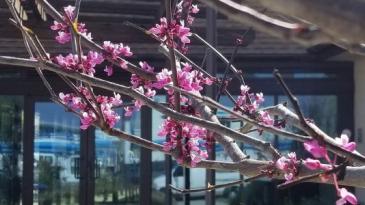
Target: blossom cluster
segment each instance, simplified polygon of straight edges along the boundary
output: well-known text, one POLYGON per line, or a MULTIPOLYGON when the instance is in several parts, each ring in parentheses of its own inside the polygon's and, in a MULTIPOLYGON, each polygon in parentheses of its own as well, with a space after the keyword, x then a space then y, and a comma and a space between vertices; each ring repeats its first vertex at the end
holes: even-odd
MULTIPOLYGON (((191 124, 192 123, 177 122, 169 118, 167 118, 164 122, 159 135, 165 137, 169 136, 169 140, 164 145, 165 150, 169 150, 177 148, 183 142, 184 142, 182 146, 180 146, 181 150, 180 157, 176 160, 180 163, 189 162, 191 166, 195 166, 200 161, 208 157, 206 149, 207 149, 207 140, 209 139, 210 133, 204 128, 191 124), (181 130, 181 139, 177 138, 178 130, 181 130)), ((177 78, 179 87, 187 91, 199 94, 204 85, 211 85, 214 80, 208 77, 204 77, 202 73, 192 69, 191 65, 183 62, 181 68, 177 69, 177 78)), ((164 69, 156 75, 157 81, 151 84, 154 87, 160 89, 167 85, 172 83, 172 72, 166 69, 164 69)), ((181 96, 181 112, 191 115, 199 115, 190 105, 190 103, 187 98, 181 96)), ((175 105, 173 95, 174 91, 172 89, 168 89, 169 98, 169 102, 171 105, 175 105)))
POLYGON ((195 5, 192 4, 192 0, 181 0, 176 6, 174 11, 172 15, 173 19, 169 23, 165 17, 160 19, 160 23, 158 23, 148 31, 160 38, 160 40, 170 47, 180 49, 183 53, 187 52, 187 46, 190 42, 189 38, 192 34, 189 27, 185 26, 193 24, 194 17, 191 15, 199 12, 199 8, 195 5))
POLYGON ((100 53, 92 51, 89 51, 87 55, 85 56, 81 56, 81 57, 75 54, 69 54, 66 56, 59 55, 55 57, 53 61, 60 66, 65 69, 83 73, 93 76, 95 72, 95 69, 96 65, 101 64, 104 60, 103 56, 100 53))
POLYGON ((192 0, 182 0, 176 5, 175 10, 174 17, 175 19, 179 19, 185 23, 186 21, 186 24, 190 25, 193 23, 194 19, 195 18, 191 15, 193 14, 197 14, 199 11, 199 9, 197 5, 196 4, 192 4, 192 0))
MULTIPOLYGON (((213 79, 204 76, 201 72, 194 70, 190 64, 181 62, 181 67, 183 68, 177 67, 177 79, 179 87, 187 91, 198 93, 202 90, 204 85, 210 85, 213 83, 213 79)), ((138 89, 139 92, 144 94, 148 97, 153 97, 156 93, 155 89, 163 89, 167 85, 172 83, 172 71, 167 69, 168 68, 163 68, 160 72, 156 73, 156 81, 146 80, 135 74, 132 74, 130 81, 133 88, 138 89)), ((153 73, 155 68, 151 66, 146 62, 140 62, 139 64, 141 68, 147 72, 153 73)), ((174 104, 172 96, 174 92, 172 89, 168 89, 169 101, 172 104, 174 104)), ((135 108, 131 107, 128 107, 128 111, 139 110, 139 106, 135 105, 135 108)), ((181 97, 181 103, 187 103, 188 99, 184 97, 181 97)), ((138 102, 138 100, 135 101, 138 102)))
POLYGON ((81 114, 81 129, 87 129, 91 125, 97 120, 97 115, 94 111, 98 105, 99 109, 100 108, 102 116, 105 120, 106 124, 111 128, 115 126, 116 123, 120 120, 120 116, 112 108, 116 106, 120 106, 123 103, 120 94, 115 93, 113 97, 104 96, 100 95, 96 96, 96 103, 92 103, 92 95, 88 89, 84 87, 78 87, 79 95, 75 93, 70 93, 64 94, 63 92, 59 93, 59 97, 62 103, 67 106, 71 108, 72 110, 77 111, 81 114), (86 103, 84 99, 88 100, 91 104, 92 108, 86 103))
MULTIPOLYGON (((327 171, 331 169, 335 166, 336 160, 331 160, 328 154, 326 147, 322 145, 316 140, 312 140, 304 143, 304 148, 316 159, 308 158, 302 161, 305 167, 311 170, 322 170, 327 171), (329 164, 329 165, 322 164, 318 159, 322 159, 321 158, 325 159, 329 164)), ((286 181, 292 181, 297 173, 297 167, 299 164, 299 160, 297 160, 295 153, 291 153, 286 157, 282 157, 274 163, 278 169, 283 171, 286 181)), ((342 205, 348 203, 354 205, 358 203, 357 199, 352 193, 348 192, 346 188, 341 188, 338 186, 337 177, 335 173, 330 176, 324 175, 320 175, 321 179, 325 181, 329 180, 331 176, 334 181, 335 187, 337 191, 337 194, 340 198, 336 201, 336 205, 342 205)), ((338 146, 350 152, 355 151, 356 147, 356 143, 349 141, 349 137, 343 133, 340 137, 336 137, 335 140, 338 146)))
POLYGON ((64 7, 64 13, 63 20, 64 22, 62 22, 54 21, 53 25, 51 27, 52 30, 57 31, 56 41, 61 44, 64 44, 71 41, 71 37, 72 35, 71 33, 70 26, 65 23, 63 23, 70 21, 75 24, 75 27, 80 34, 85 36, 86 37, 91 40, 92 39, 91 35, 86 28, 84 23, 73 22, 75 19, 75 7, 71 6, 66 6, 68 7, 64 7))
POLYGON ((176 149, 183 141, 185 146, 181 146, 181 152, 176 161, 181 164, 184 162, 189 162, 192 167, 193 167, 203 159, 206 159, 208 156, 206 149, 206 140, 209 135, 208 131, 204 128, 188 123, 182 122, 178 122, 168 117, 163 123, 160 131, 159 131, 158 135, 164 137, 168 136, 169 140, 163 144, 165 151, 170 151, 176 149))
POLYGON ((237 98, 235 108, 234 106, 234 111, 237 111, 261 122, 265 124, 270 126, 274 125, 274 121, 271 117, 268 112, 260 110, 259 109, 260 105, 264 102, 264 98, 263 93, 253 93, 249 92, 251 88, 246 85, 241 85, 240 89, 241 91, 240 95, 237 98))
MULTIPOLYGON (((109 41, 105 41, 103 42, 104 56, 106 58, 110 58, 114 60, 118 59, 120 57, 129 57, 133 55, 133 54, 131 51, 129 46, 126 46, 122 43, 116 44, 109 41)), ((113 67, 110 65, 106 65, 106 66, 104 70, 107 74, 107 76, 111 76, 113 73, 113 67)), ((127 63, 124 59, 120 59, 122 60, 119 62, 120 67, 125 69, 126 67, 127 69, 127 63)))
POLYGON ((294 152, 292 152, 286 155, 288 156, 283 156, 276 161, 275 165, 276 167, 284 172, 284 176, 287 181, 290 181, 294 179, 298 172, 297 167, 299 163, 298 159, 297 161, 296 153, 294 152))
MULTIPOLYGON (((336 162, 336 158, 333 160, 331 160, 328 154, 326 147, 322 145, 316 140, 312 140, 304 143, 304 147, 307 151, 311 153, 313 157, 318 159, 323 158, 330 164, 334 166, 336 162)), ((338 186, 336 174, 332 174, 336 190, 337 190, 337 195, 341 198, 336 201, 336 205, 342 205, 348 203, 354 205, 358 203, 356 197, 352 193, 348 192, 346 188, 341 188, 338 186)), ((356 142, 350 142, 349 137, 345 134, 341 134, 341 136, 335 138, 336 144, 345 150, 350 152, 354 152, 356 148, 356 142)), ((317 169, 328 170, 332 168, 321 164, 319 160, 308 158, 304 162, 304 164, 308 169, 315 170, 317 169)), ((330 176, 321 176, 321 180, 328 180, 330 176)))
POLYGON ((190 40, 189 37, 193 34, 190 32, 190 28, 184 26, 179 23, 175 20, 171 21, 168 25, 167 19, 164 17, 160 19, 160 24, 156 24, 155 27, 154 27, 149 30, 150 32, 158 37, 169 46, 174 48, 178 48, 182 50, 184 52, 188 51, 187 50, 186 44, 190 44, 190 40))

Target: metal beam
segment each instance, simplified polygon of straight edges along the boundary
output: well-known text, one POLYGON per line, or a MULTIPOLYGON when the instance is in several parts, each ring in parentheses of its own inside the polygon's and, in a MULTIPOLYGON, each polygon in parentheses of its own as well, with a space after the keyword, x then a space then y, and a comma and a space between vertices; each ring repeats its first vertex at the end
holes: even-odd
POLYGON ((24 114, 23 139, 23 157, 22 186, 22 203, 25 205, 33 205, 33 195, 34 173, 34 133, 34 99, 29 96, 25 95, 24 98, 24 114))
MULTIPOLYGON (((152 203, 152 196, 151 198, 152 190, 152 159, 151 150, 145 148, 141 148, 140 178, 141 180, 139 181, 140 185, 140 205, 151 205, 152 203)), ((148 140, 152 141, 152 112, 151 108, 144 106, 141 110, 141 134, 142 138, 148 140)))

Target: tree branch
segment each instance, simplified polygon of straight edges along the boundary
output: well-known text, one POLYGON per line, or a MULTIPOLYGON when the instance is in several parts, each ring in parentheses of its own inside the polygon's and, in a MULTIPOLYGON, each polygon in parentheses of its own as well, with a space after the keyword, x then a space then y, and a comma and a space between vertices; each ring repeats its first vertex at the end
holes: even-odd
POLYGON ((192 116, 185 115, 163 106, 131 88, 111 82, 105 80, 75 72, 65 70, 61 68, 57 65, 53 63, 49 62, 39 62, 35 60, 28 60, 20 58, 0 56, 0 63, 6 62, 9 64, 23 66, 24 68, 35 67, 41 65, 47 70, 78 80, 85 82, 93 86, 116 92, 123 94, 142 101, 148 106, 173 118, 177 120, 185 121, 191 123, 204 127, 214 132, 224 136, 228 136, 251 145, 266 153, 270 153, 275 160, 281 156, 278 152, 271 144, 238 132, 222 125, 214 122, 208 121, 192 116))
POLYGON ((323 142, 330 151, 340 156, 345 157, 361 165, 365 165, 365 156, 356 151, 351 153, 346 150, 342 149, 336 142, 333 138, 329 136, 325 133, 313 123, 308 122, 309 125, 311 130, 309 130, 309 128, 304 127, 300 121, 298 116, 290 110, 281 104, 278 105, 274 106, 264 109, 267 111, 272 115, 277 115, 281 117, 286 120, 286 122, 291 124, 307 133, 309 136, 311 132, 312 134, 312 130, 323 139, 323 142))

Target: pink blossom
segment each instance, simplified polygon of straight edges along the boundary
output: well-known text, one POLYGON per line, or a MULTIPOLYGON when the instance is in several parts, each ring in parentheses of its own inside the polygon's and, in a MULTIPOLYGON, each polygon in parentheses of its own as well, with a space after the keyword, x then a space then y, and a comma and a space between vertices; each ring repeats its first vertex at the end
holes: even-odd
POLYGON ((241 85, 240 87, 241 93, 237 98, 235 107, 234 108, 235 111, 239 111, 243 114, 247 115, 252 118, 264 123, 268 125, 274 125, 274 121, 267 113, 261 112, 258 110, 260 106, 264 101, 264 97, 262 93, 251 93, 249 92, 250 88, 246 85, 241 85))
POLYGON ((99 53, 93 51, 89 51, 87 56, 83 56, 82 59, 82 66, 80 66, 82 72, 93 76, 94 72, 95 74, 95 69, 96 65, 101 64, 104 60, 103 56, 99 53))
POLYGON ((214 79, 208 77, 203 79, 203 83, 207 85, 212 85, 214 81, 212 80, 214 79))
POLYGON ((185 161, 189 161, 191 166, 194 166, 202 160, 208 157, 206 150, 204 149, 206 143, 201 144, 199 141, 205 141, 207 136, 209 134, 206 129, 189 123, 177 122, 168 117, 163 123, 159 132, 158 135, 163 137, 168 135, 170 137, 170 141, 163 144, 165 151, 169 151, 176 148, 179 143, 177 136, 179 133, 179 127, 182 131, 181 136, 185 142, 185 145, 181 147, 181 156, 178 157, 177 160, 178 163, 182 163, 185 161))
POLYGON ((79 110, 84 110, 87 106, 81 99, 81 98, 73 94, 65 94, 61 92, 60 94, 59 92, 59 97, 61 101, 64 105, 66 105, 70 107, 74 110, 81 109, 79 110))
POLYGON ((157 80, 153 85, 153 86, 159 89, 163 88, 166 85, 172 82, 171 76, 172 74, 172 72, 165 68, 160 72, 156 74, 156 78, 157 80))
POLYGON ((78 89, 87 99, 91 99, 92 97, 90 92, 87 88, 83 86, 79 86, 78 89))
POLYGON ((134 108, 130 106, 128 106, 124 108, 125 112, 125 116, 128 117, 132 116, 134 108))
POLYGON ((117 93, 114 93, 114 97, 110 97, 110 100, 109 98, 110 103, 114 106, 118 106, 122 104, 123 102, 121 99, 121 95, 117 93))
POLYGON ((107 76, 111 76, 113 73, 113 67, 109 65, 107 65, 104 70, 107 74, 107 76))
POLYGON ((153 73, 154 69, 154 67, 150 66, 147 62, 143 61, 144 62, 139 62, 140 67, 144 70, 148 72, 153 73))
POLYGON ((168 36, 169 34, 173 39, 174 41, 175 37, 179 40, 180 47, 184 50, 185 50, 185 44, 191 43, 189 37, 193 34, 190 32, 190 28, 184 26, 180 24, 176 21, 175 20, 171 21, 170 25, 168 25, 167 20, 166 18, 161 18, 160 20, 160 24, 156 24, 155 27, 153 27, 148 31, 155 35, 159 37, 162 41, 166 41, 166 43, 170 46, 174 45, 172 46, 176 47, 175 43, 169 42, 167 42, 168 36))
POLYGON ((321 164, 319 160, 315 160, 310 158, 305 159, 307 160, 303 160, 303 163, 308 169, 313 170, 319 169, 321 168, 321 164))
MULTIPOLYGON (((58 43, 63 44, 70 42, 71 38, 71 28, 66 24, 67 23, 54 21, 54 23, 51 27, 52 30, 57 31, 58 31, 56 38, 55 38, 58 43)), ((69 18, 72 21, 74 21, 74 11, 75 7, 71 6, 66 6, 68 7, 64 7, 65 14, 67 15, 67 19, 66 16, 63 16, 63 20, 66 22, 67 22, 69 18)), ((92 39, 91 34, 92 33, 87 33, 87 30, 84 23, 77 23, 77 29, 80 34, 88 38, 88 39, 92 39)))
POLYGON ((110 128, 114 127, 115 124, 120 120, 120 116, 114 111, 112 109, 112 104, 106 103, 105 104, 101 104, 101 107, 104 118, 106 122, 109 126, 110 128))
POLYGON ((94 67, 95 65, 100 64, 104 61, 104 59, 103 55, 97 52, 93 51, 89 51, 87 56, 86 60, 90 65, 94 67))
POLYGON ((336 205, 343 205, 347 203, 347 202, 353 205, 359 204, 358 203, 358 201, 356 197, 351 193, 346 190, 348 189, 342 188, 339 191, 340 200, 339 198, 336 202, 336 205))
MULTIPOLYGON (((125 46, 121 43, 117 44, 115 44, 109 41, 104 41, 103 43, 103 47, 106 52, 106 54, 110 56, 112 59, 116 59, 119 57, 129 57, 133 55, 134 54, 130 51, 130 47, 129 46, 125 46)), ((123 65, 127 63, 125 61, 122 66, 123 68, 127 65, 123 65)))
POLYGON ((189 37, 193 34, 190 32, 190 28, 179 25, 177 25, 175 26, 176 32, 176 34, 179 39, 180 37, 181 42, 185 44, 186 44, 190 43, 190 39, 187 37, 189 37))
POLYGON ((58 30, 63 30, 67 28, 67 25, 66 25, 62 23, 60 23, 56 21, 53 22, 54 24, 50 26, 51 30, 57 31, 58 30))
POLYGON ((259 119, 260 121, 266 125, 272 126, 273 124, 274 126, 274 121, 271 117, 268 112, 264 111, 260 111, 258 112, 260 116, 259 119))
POLYGON ((316 158, 321 158, 326 156, 327 154, 327 152, 326 148, 320 145, 319 144, 317 140, 312 140, 304 143, 304 148, 309 152, 316 158))
POLYGON ((168 28, 167 21, 168 20, 164 17, 160 19, 160 24, 156 24, 154 28, 153 26, 149 31, 154 34, 158 36, 163 40, 167 39, 166 38, 167 30, 168 28))
POLYGON ((70 94, 65 94, 62 92, 60 92, 59 95, 59 97, 62 102, 62 103, 67 104, 67 102, 71 100, 71 98, 72 98, 70 94))
POLYGON ((256 93, 255 98, 256 103, 258 104, 262 104, 264 101, 264 97, 262 92, 258 93, 256 93))
POLYGON ((84 112, 82 113, 81 124, 83 124, 79 127, 84 130, 85 130, 94 122, 96 118, 95 114, 90 111, 91 112, 84 112))
POLYGON ((287 181, 289 181, 293 180, 297 173, 297 167, 299 162, 296 157, 296 155, 294 152, 287 154, 287 157, 283 156, 276 161, 275 165, 278 169, 283 171, 284 172, 284 176, 287 181))
MULTIPOLYGON (((131 83, 133 88, 136 88, 140 86, 144 86, 146 88, 152 88, 153 84, 150 81, 143 79, 139 76, 135 74, 132 74, 130 80, 131 83)), ((146 62, 139 62, 140 67, 144 70, 148 72, 153 73, 154 69, 152 66, 151 66, 146 62)))
POLYGON ((350 152, 351 152, 355 151, 356 147, 356 143, 354 142, 349 142, 349 138, 348 135, 344 134, 341 134, 340 138, 336 137, 335 140, 337 143, 338 144, 344 149, 350 152))
POLYGON ((104 59, 101 54, 97 53, 98 52, 89 51, 87 56, 82 56, 81 59, 81 63, 78 55, 70 54, 69 54, 65 57, 61 55, 57 56, 54 58, 54 62, 59 65, 65 69, 83 73, 85 73, 92 76, 95 72, 95 69, 96 65, 101 64, 104 60, 104 59))
POLYGON ((242 85, 240 86, 241 94, 242 95, 246 95, 250 89, 251 88, 246 85, 242 85))
POLYGON ((150 98, 155 96, 156 95, 156 91, 148 88, 146 94, 145 92, 145 96, 150 98))
POLYGON ((144 104, 143 101, 139 100, 135 100, 134 105, 134 110, 139 111, 144 104))
MULTIPOLYGON (((95 114, 91 110, 81 97, 73 93, 66 94, 62 93, 59 93, 59 97, 62 103, 68 106, 74 110, 80 112, 82 116, 81 117, 81 129, 86 129, 97 119, 95 114)), ((109 97, 100 95, 96 96, 96 102, 91 101, 92 104, 97 104, 94 106, 100 106, 102 113, 104 119, 107 125, 111 128, 120 120, 120 116, 113 109, 114 106, 118 106, 123 103, 120 94, 114 93, 114 96, 109 97)), ((81 94, 85 96, 86 99, 91 100, 92 98, 90 91, 86 88, 82 86, 77 88, 81 94)))
POLYGON ((69 19, 73 20, 74 18, 74 13, 75 7, 74 7, 70 5, 66 7, 64 7, 64 10, 69 19))
POLYGON ((56 39, 57 42, 61 44, 65 44, 69 42, 71 39, 71 33, 66 32, 62 31, 59 31, 58 34, 55 39, 56 39))
POLYGON ((199 11, 199 9, 197 5, 192 5, 191 7, 191 11, 193 14, 197 14, 199 11))
POLYGON ((128 64, 127 61, 126 61, 122 59, 119 63, 119 66, 124 69, 127 69, 128 68, 128 64))

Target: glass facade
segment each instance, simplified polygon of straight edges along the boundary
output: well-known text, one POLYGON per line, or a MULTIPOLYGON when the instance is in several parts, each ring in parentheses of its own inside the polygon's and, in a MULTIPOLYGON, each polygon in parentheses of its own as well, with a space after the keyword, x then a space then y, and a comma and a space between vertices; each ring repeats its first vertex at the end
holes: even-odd
MULTIPOLYGON (((104 134, 101 130, 92 128, 87 131, 81 131, 79 119, 59 105, 44 100, 46 93, 36 93, 31 96, 25 94, 17 96, 0 95, 0 205, 57 205, 96 204, 101 205, 174 204, 195 205, 206 204, 205 192, 194 193, 187 197, 175 192, 170 192, 165 183, 170 183, 182 189, 186 183, 192 188, 201 188, 206 186, 207 177, 205 169, 190 169, 189 174, 173 160, 163 154, 154 151, 150 152, 128 142, 104 134), (34 162, 24 167, 23 158, 31 156, 34 162), (27 149, 31 141, 32 149, 27 149), (31 197, 23 194, 30 192, 31 197), (30 191, 23 186, 31 187, 30 191), (33 119, 31 123, 25 119, 33 119), (93 143, 84 145, 88 141, 93 143)), ((305 115, 309 117, 324 130, 332 136, 336 136, 344 128, 352 129, 352 74, 348 64, 344 64, 342 68, 331 69, 332 63, 328 69, 313 70, 297 69, 283 69, 283 75, 299 99, 305 115), (341 72, 346 69, 346 73, 341 72)), ((314 184, 303 184, 287 190, 277 190, 276 185, 282 181, 261 179, 254 182, 215 190, 214 201, 216 205, 231 204, 256 204, 260 205, 277 204, 289 205, 294 204, 334 204, 334 189, 330 186, 314 184)), ((166 140, 156 135, 165 116, 154 110, 143 109, 131 117, 124 117, 123 109, 119 109, 122 120, 115 127, 161 144, 166 140)), ((269 71, 255 68, 247 71, 247 81, 255 91, 266 93, 265 106, 287 101, 280 88, 273 80, 269 71)), ((254 132, 249 135, 269 141, 285 153, 294 150, 305 158, 306 154, 299 143, 276 136, 254 132)), ((216 171, 215 176, 215 184, 221 184, 243 178, 236 172, 228 172, 216 171)), ((237 130, 242 126, 241 122, 230 120, 226 113, 218 111, 218 115, 222 123, 237 130)), ((267 158, 254 148, 244 144, 239 144, 252 159, 264 159, 267 158)), ((215 149, 216 160, 230 161, 219 145, 215 149)), ((228 98, 222 96, 220 102, 229 107, 233 107, 228 98)), ((237 96, 240 87, 233 81, 232 94, 237 96)), ((154 100, 165 103, 165 96, 159 94, 154 100)), ((19 88, 20 94, 25 89, 19 88)))

